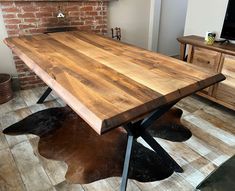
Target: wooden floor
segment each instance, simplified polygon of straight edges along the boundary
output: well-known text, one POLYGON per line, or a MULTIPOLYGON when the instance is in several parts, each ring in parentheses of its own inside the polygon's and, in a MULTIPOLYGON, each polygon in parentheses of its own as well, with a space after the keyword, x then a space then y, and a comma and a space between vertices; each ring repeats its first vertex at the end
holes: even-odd
MULTIPOLYGON (((172 155, 185 171, 181 174, 175 173, 170 177, 162 181, 147 183, 140 183, 136 181, 129 181, 127 190, 140 191, 140 190, 147 191, 157 190, 188 191, 194 190, 197 185, 211 172, 222 163, 235 154, 235 113, 211 102, 202 99, 195 96, 191 96, 178 103, 177 107, 183 109, 184 113, 182 122, 192 131, 193 137, 189 140, 183 143, 173 143, 165 140, 157 139, 162 146, 172 155)), ((67 167, 64 162, 48 160, 38 155, 37 148, 38 137, 30 135, 26 136, 25 135, 13 137, 4 135, 0 132, 0 191, 91 191, 95 190, 102 191, 119 191, 120 178, 111 178, 86 185, 71 185, 65 182, 64 177, 67 167)), ((8 126, 37 111, 51 107, 64 106, 63 100, 58 99, 56 95, 52 94, 43 105, 36 105, 35 103, 43 92, 45 88, 38 88, 31 90, 26 90, 15 93, 14 99, 6 104, 0 105, 0 130, 4 129, 8 126)), ((142 139, 138 140, 144 144, 142 139)))

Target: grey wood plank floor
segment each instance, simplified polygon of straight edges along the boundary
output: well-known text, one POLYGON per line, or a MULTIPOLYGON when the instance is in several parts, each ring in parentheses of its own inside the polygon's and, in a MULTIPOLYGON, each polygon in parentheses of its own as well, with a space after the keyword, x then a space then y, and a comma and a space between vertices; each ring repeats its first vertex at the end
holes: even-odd
MULTIPOLYGON (((216 168, 225 161, 235 154, 235 112, 196 96, 190 96, 180 101, 177 106, 184 111, 182 122, 191 130, 193 134, 192 138, 183 143, 174 143, 157 138, 157 140, 184 169, 184 173, 181 174, 175 173, 165 180, 147 183, 142 183, 131 180, 128 183, 127 191, 150 191, 154 190, 185 191, 189 191, 194 190, 197 185, 216 168)), ((64 177, 67 167, 65 162, 49 160, 39 155, 37 149, 38 137, 32 135, 10 136, 4 135, 0 132, 0 191, 91 191, 95 190, 100 191, 119 191, 120 178, 110 178, 85 185, 73 184, 68 184, 64 177)), ((15 93, 14 99, 4 104, 0 105, 0 130, 2 130, 12 124, 37 111, 52 107, 65 106, 64 102, 60 99, 54 93, 49 96, 44 104, 40 105, 35 104, 38 99, 45 89, 45 87, 20 91, 15 93)), ((141 143, 145 144, 143 140, 139 139, 141 143)))

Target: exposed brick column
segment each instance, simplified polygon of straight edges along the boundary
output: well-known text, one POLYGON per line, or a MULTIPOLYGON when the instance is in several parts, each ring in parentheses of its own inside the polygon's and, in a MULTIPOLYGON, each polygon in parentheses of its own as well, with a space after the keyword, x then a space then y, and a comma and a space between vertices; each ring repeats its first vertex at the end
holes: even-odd
MULTIPOLYGON (((90 30, 94 31, 98 33, 107 33, 107 12, 108 2, 94 1, 62 2, 35 2, 1 2, 1 7, 6 28, 9 36, 29 35, 34 34, 39 34, 45 32, 50 28, 65 27, 78 27, 78 29, 86 30, 90 30), (65 13, 65 18, 59 19, 57 16, 59 10, 65 13)), ((14 56, 15 63, 20 83, 21 89, 26 89, 35 87, 45 85, 18 57, 14 56)))

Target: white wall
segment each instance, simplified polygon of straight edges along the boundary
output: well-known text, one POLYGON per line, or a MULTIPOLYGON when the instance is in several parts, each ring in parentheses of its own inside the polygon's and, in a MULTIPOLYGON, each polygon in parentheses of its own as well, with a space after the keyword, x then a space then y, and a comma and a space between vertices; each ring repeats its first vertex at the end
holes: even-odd
MULTIPOLYGON (((179 36, 183 36, 184 32, 185 22, 187 10, 187 6, 188 0, 162 0, 161 7, 161 15, 158 42, 158 52, 165 54, 170 56, 179 55, 179 42, 178 44, 177 39, 179 36)), ((199 0, 194 0, 197 1, 199 0)))
POLYGON ((144 48, 148 48, 149 27, 150 17, 150 6, 151 0, 120 0, 116 1, 111 1, 109 4, 109 15, 108 19, 109 19, 108 29, 110 33, 110 28, 121 27, 122 31, 122 41, 125 42, 144 48))
POLYGON ((225 15, 228 2, 228 0, 189 0, 188 4, 188 8, 186 20, 185 30, 184 35, 189 35, 193 34, 201 36, 205 36, 206 31, 210 31, 218 33, 217 34, 217 38, 220 37, 225 15))
POLYGON ((150 13, 149 30, 148 48, 148 49, 156 52, 158 49, 159 32, 160 32, 159 28, 160 26, 161 8, 161 4, 162 0, 151 0, 150 9, 150 13))
POLYGON ((7 73, 15 75, 17 73, 16 70, 15 66, 13 62, 12 54, 9 48, 3 43, 3 39, 7 37, 7 33, 5 28, 2 16, 1 8, 0 10, 0 73, 7 73))

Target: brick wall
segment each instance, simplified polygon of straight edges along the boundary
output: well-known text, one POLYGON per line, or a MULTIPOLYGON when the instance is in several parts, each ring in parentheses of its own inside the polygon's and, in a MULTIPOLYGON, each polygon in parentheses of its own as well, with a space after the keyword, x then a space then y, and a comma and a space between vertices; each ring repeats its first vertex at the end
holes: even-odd
MULTIPOLYGON (((1 7, 6 28, 9 36, 14 36, 36 34, 42 33, 47 31, 51 28, 64 27, 78 27, 78 29, 86 30, 90 30, 94 31, 98 33, 107 33, 107 12, 108 2, 93 1, 85 2, 87 1, 71 2, 50 2, 1 2, 1 7), (65 14, 65 18, 56 18, 60 9, 65 14)), ((15 63, 17 71, 21 89, 26 89, 44 85, 44 84, 23 62, 16 56, 14 56, 15 63)))

